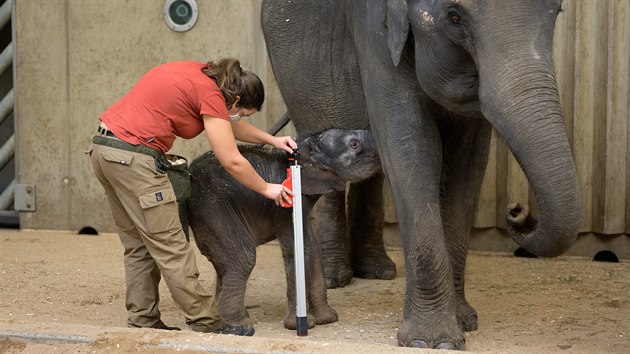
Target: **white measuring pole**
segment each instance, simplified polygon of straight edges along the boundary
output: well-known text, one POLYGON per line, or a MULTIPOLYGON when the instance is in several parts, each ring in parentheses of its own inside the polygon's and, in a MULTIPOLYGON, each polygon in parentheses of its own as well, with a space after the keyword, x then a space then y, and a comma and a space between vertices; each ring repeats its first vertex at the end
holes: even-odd
POLYGON ((300 166, 298 160, 299 154, 295 149, 291 159, 289 159, 292 178, 293 204, 294 247, 294 255, 296 286, 296 309, 297 331, 297 336, 306 336, 308 331, 306 301, 304 254, 303 226, 302 209, 301 179, 300 166))

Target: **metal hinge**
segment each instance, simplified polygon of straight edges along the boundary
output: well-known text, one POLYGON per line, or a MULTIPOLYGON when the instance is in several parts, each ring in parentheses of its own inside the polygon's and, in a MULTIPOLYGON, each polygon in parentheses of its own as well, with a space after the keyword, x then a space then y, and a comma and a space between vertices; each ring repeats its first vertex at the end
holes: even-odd
POLYGON ((35 185, 23 184, 16 184, 14 190, 14 209, 17 211, 36 211, 36 195, 35 191, 36 191, 35 185))

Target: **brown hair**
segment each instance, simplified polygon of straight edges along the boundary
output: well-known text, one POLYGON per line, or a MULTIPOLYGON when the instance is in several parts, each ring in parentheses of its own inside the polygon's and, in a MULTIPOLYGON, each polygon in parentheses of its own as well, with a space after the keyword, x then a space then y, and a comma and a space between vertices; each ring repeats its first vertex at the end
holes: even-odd
POLYGON ((226 105, 229 109, 236 101, 236 96, 240 96, 239 106, 245 108, 253 108, 260 111, 264 100, 264 87, 261 80, 256 74, 242 69, 238 60, 233 58, 224 58, 215 63, 210 61, 200 70, 209 77, 215 80, 226 100, 226 105))

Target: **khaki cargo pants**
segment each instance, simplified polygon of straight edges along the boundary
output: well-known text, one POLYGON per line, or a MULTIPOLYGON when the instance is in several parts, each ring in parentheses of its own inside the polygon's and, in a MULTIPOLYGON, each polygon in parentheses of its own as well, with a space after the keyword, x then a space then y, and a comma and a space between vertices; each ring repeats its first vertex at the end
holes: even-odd
POLYGON ((216 297, 201 286, 198 280, 199 273, 193 248, 186 240, 180 222, 175 195, 167 175, 156 171, 154 157, 100 145, 93 143, 90 155, 95 174, 105 190, 120 239, 124 248, 124 259, 126 283, 126 305, 129 327, 151 327, 160 320, 158 284, 162 275, 175 302, 179 307, 191 329, 204 332, 215 329, 223 325, 217 310, 216 297))

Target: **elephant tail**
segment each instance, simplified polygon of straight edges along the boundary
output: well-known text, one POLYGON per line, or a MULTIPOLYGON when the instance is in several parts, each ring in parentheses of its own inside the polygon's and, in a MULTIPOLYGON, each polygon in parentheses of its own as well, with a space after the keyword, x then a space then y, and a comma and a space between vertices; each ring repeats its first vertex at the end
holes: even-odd
POLYGON ((190 242, 189 231, 189 211, 188 200, 184 200, 186 201, 178 202, 178 208, 180 221, 187 241, 190 242))

